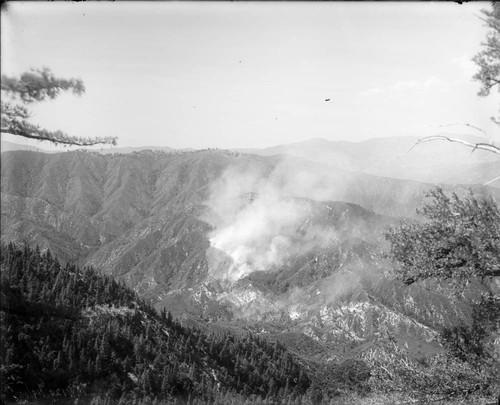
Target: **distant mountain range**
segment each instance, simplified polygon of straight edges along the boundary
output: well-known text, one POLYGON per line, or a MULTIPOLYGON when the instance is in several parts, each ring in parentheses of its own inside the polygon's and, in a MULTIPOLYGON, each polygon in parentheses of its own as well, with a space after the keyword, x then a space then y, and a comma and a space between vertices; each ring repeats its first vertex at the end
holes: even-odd
MULTIPOLYGON (((344 141, 330 141, 322 139, 314 139, 293 144, 283 145, 262 149, 240 150, 250 153, 266 156, 285 154, 299 157, 350 171, 358 171, 379 176, 412 180, 431 183, 460 184, 483 184, 495 179, 500 175, 500 157, 487 151, 477 150, 471 153, 471 149, 459 144, 442 141, 424 143, 412 148, 419 138, 415 137, 393 137, 372 139, 357 143, 344 141)), ((483 139, 463 137, 474 142, 484 142, 483 139)), ((500 179, 496 179, 490 186, 500 187, 500 179)))
MULTIPOLYGON (((142 151, 146 150, 159 151, 163 151, 167 152, 175 150, 169 147, 147 146, 142 147, 105 147, 97 149, 98 148, 85 148, 77 149, 73 148, 71 151, 79 150, 82 151, 91 151, 92 153, 107 154, 124 154, 142 151)), ((0 150, 4 152, 22 150, 34 151, 38 152, 47 153, 61 153, 61 151, 57 151, 45 149, 30 145, 20 144, 2 140, 0 150)), ((188 151, 193 149, 182 149, 182 151, 188 151)))
MULTIPOLYGON (((320 148, 325 156, 317 161, 267 150, 256 154, 214 150, 184 152, 168 150, 105 154, 81 151, 50 154, 30 151, 8 151, 1 154, 2 242, 17 241, 48 248, 61 259, 94 266, 104 273, 123 280, 143 297, 152 300, 158 308, 166 307, 186 322, 217 322, 236 327, 247 327, 275 334, 292 346, 300 339, 313 339, 324 354, 340 355, 339 349, 360 350, 388 333, 412 345, 416 351, 439 350, 435 339, 438 328, 468 317, 470 309, 447 293, 445 286, 437 288, 419 285, 406 288, 384 275, 391 267, 381 254, 386 227, 400 218, 413 216, 433 184, 369 174, 368 170, 350 171, 345 167, 363 164, 362 156, 372 156, 373 167, 383 172, 383 146, 387 139, 364 144, 336 143, 317 140, 291 148, 309 154, 320 148), (320 163, 337 153, 336 166, 320 163)), ((472 185, 473 192, 500 200, 500 190, 495 187, 472 185)), ((498 163, 475 157, 476 178, 486 179, 489 175, 476 168, 498 163)), ((466 193, 470 186, 450 184, 444 190, 466 193)), ((415 173, 424 166, 415 163, 415 173)))
MULTIPOLYGON (((470 148, 444 141, 438 141, 421 144, 413 148, 419 137, 390 137, 372 139, 360 142, 332 141, 318 138, 291 144, 281 145, 259 149, 235 149, 236 152, 265 156, 284 155, 293 156, 345 170, 392 178, 430 183, 457 184, 487 184, 500 189, 500 156, 479 149, 472 153, 470 148)), ((186 152, 194 149, 175 149, 161 146, 145 146, 143 147, 127 147, 91 149, 92 153, 107 154, 125 154, 147 150, 171 152, 175 151, 186 152)), ((29 150, 47 153, 55 153, 39 148, 2 141, 1 151, 29 150)), ((475 142, 482 142, 485 140, 475 137, 463 136, 460 138, 475 142)))
POLYGON ((35 146, 14 143, 7 141, 2 140, 1 143, 0 148, 1 152, 18 151, 23 150, 40 152, 45 153, 54 153, 54 152, 41 148, 39 148, 35 146))

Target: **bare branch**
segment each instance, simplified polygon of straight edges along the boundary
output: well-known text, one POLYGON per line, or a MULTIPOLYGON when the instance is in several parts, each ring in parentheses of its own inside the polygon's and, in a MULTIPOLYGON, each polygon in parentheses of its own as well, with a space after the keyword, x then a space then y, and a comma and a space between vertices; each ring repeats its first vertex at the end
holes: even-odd
POLYGON ((418 140, 415 143, 406 153, 410 152, 413 148, 419 144, 426 142, 438 140, 445 140, 450 142, 459 143, 471 148, 474 150, 479 149, 486 150, 500 155, 500 148, 494 145, 486 143, 473 143, 456 138, 451 138, 446 136, 438 135, 434 135, 432 136, 428 136, 418 140))
POLYGON ((483 184, 483 186, 485 186, 492 183, 493 182, 498 181, 496 180, 500 180, 500 176, 497 177, 483 184))
POLYGON ((460 126, 464 126, 469 127, 481 132, 482 133, 487 137, 490 139, 491 139, 488 135, 486 131, 481 128, 475 126, 465 122, 466 123, 459 123, 441 124, 436 126, 441 127, 460 126))

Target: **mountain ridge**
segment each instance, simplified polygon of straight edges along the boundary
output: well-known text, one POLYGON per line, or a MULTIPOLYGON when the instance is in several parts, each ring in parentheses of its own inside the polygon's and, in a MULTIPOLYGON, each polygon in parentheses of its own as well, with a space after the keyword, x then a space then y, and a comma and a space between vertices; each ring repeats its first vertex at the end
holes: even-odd
MULTIPOLYGON (((4 153, 2 160, 2 215, 7 233, 15 239, 19 239, 37 223, 63 233, 68 241, 74 241, 76 250, 86 246, 98 246, 112 241, 149 217, 181 211, 186 212, 197 218, 201 215, 201 207, 209 198, 210 186, 231 165, 240 165, 244 173, 259 167, 258 173, 278 185, 281 193, 307 197, 324 197, 318 200, 340 200, 358 204, 381 214, 388 213, 398 216, 411 216, 423 198, 423 194, 431 185, 380 178, 341 171, 333 171, 328 167, 295 158, 283 161, 275 157, 268 158, 249 155, 232 155, 219 152, 189 152, 173 155, 149 152, 123 155, 98 155, 81 152, 54 154, 21 151, 4 153), (306 184, 311 178, 317 183, 312 185, 306 184), (15 223, 8 223, 10 217, 15 223)), ((489 193, 498 198, 495 188, 474 187, 477 192, 489 193)), ((61 249, 53 247, 58 254, 62 253, 61 249)), ((464 189, 455 185, 452 189, 464 189)))
MULTIPOLYGON (((128 154, 104 155, 86 152, 51 154, 23 151, 2 153, 2 242, 17 241, 48 248, 61 259, 97 267, 102 273, 124 282, 160 310, 166 308, 185 324, 243 331, 252 330, 287 342, 297 349, 296 339, 307 341, 313 360, 341 359, 347 356, 364 356, 391 336, 416 357, 444 351, 437 338, 441 329, 470 319, 471 307, 454 297, 446 286, 417 284, 407 288, 391 277, 391 265, 383 254, 385 228, 389 225, 414 214, 434 185, 347 171, 297 157, 263 156, 216 150, 178 153, 145 151, 128 154)), ((478 196, 488 195, 500 202, 500 191, 495 187, 443 185, 444 190, 464 195, 471 189, 478 196)), ((472 285, 473 293, 481 292, 481 286, 472 285)))

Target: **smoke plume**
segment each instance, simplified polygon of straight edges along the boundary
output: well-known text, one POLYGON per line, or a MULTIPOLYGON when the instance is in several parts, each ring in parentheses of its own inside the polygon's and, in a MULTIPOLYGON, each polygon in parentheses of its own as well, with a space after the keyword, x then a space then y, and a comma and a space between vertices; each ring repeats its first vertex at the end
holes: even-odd
POLYGON ((231 167, 213 184, 208 202, 208 212, 205 219, 215 228, 209 236, 212 247, 223 252, 231 259, 230 264, 222 260, 211 260, 212 264, 210 271, 213 276, 231 281, 235 281, 255 271, 268 271, 283 265, 289 257, 306 253, 312 249, 326 246, 336 240, 337 236, 333 229, 309 223, 312 208, 309 200, 296 197, 309 194, 313 197, 321 197, 321 192, 312 192, 318 185, 320 179, 299 171, 293 174, 281 162, 271 170, 265 166, 257 164, 252 165, 244 164, 231 167), (306 184, 310 192, 305 189, 306 184))

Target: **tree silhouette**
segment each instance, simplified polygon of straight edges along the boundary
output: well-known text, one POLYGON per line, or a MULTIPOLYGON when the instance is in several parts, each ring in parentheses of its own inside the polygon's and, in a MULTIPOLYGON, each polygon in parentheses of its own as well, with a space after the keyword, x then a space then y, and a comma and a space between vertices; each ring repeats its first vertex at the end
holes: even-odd
POLYGON ((419 211, 425 218, 424 222, 406 220, 396 226, 392 226, 386 234, 386 238, 390 243, 389 255, 396 265, 396 276, 407 284, 429 278, 454 281, 460 284, 469 282, 474 278, 483 279, 487 277, 500 276, 500 212, 492 199, 477 199, 471 195, 465 198, 460 198, 455 194, 447 196, 441 188, 436 188, 427 195, 432 199, 419 211))
POLYGON ((500 329, 500 296, 495 292, 494 279, 500 277, 500 212, 492 199, 478 199, 471 194, 465 198, 459 198, 455 193, 448 197, 439 187, 428 194, 432 199, 419 211, 424 217, 425 221, 420 222, 407 220, 390 228, 386 235, 390 244, 389 257, 394 261, 396 277, 408 285, 421 280, 430 279, 447 282, 452 285, 457 293, 463 293, 467 284, 476 281, 482 282, 489 292, 482 294, 481 299, 466 298, 472 310, 472 322, 464 323, 443 329, 441 335, 442 342, 452 356, 486 370, 499 382, 500 364, 495 358, 497 349, 494 343, 500 329))
MULTIPOLYGON (((482 10, 484 17, 482 19, 490 30, 486 37, 486 41, 482 43, 483 48, 479 53, 474 56, 473 60, 479 68, 479 71, 473 76, 473 80, 479 81, 481 85, 478 95, 482 97, 488 96, 495 85, 500 92, 500 2, 492 2, 492 10, 482 10)), ((500 117, 496 118, 492 117, 492 120, 500 126, 500 117)))
MULTIPOLYGON (((473 62, 479 67, 479 71, 473 76, 473 80, 480 82, 481 86, 477 96, 484 97, 489 95, 492 89, 496 87, 500 92, 500 2, 492 2, 492 10, 482 10, 484 17, 480 17, 485 23, 490 30, 487 34, 485 42, 482 43, 483 49, 472 58, 473 62)), ((493 153, 500 154, 500 148, 494 144, 493 138, 487 136, 485 131, 472 125, 467 123, 451 125, 462 125, 480 131, 489 138, 487 142, 482 142, 474 143, 462 139, 440 135, 431 135, 418 140, 410 149, 421 143, 438 140, 443 140, 454 143, 459 143, 468 147, 475 151, 476 149, 485 150, 493 153)), ((500 126, 500 111, 498 118, 491 117, 492 121, 500 126)))
POLYGON ((26 105, 55 98, 64 91, 70 91, 76 95, 81 95, 86 91, 83 82, 78 79, 63 79, 55 77, 48 67, 23 73, 19 78, 2 75, 1 80, 2 99, 1 106, 1 132, 42 141, 47 141, 57 144, 84 146, 90 146, 98 144, 109 144, 116 145, 116 137, 81 137, 71 136, 60 130, 51 131, 29 122, 31 114, 26 105), (11 101, 3 101, 8 97, 11 101))

